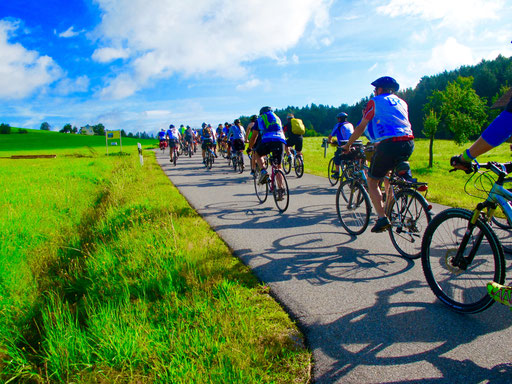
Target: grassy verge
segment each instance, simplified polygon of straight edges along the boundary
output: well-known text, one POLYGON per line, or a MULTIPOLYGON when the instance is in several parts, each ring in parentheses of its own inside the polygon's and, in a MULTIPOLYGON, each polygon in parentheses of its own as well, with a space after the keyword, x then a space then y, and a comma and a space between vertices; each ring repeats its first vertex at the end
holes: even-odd
POLYGON ((146 156, 143 168, 133 150, 131 156, 102 156, 93 149, 80 149, 68 157, 63 149, 56 159, 21 160, 0 159, 0 186, 4 192, 0 197, 0 323, 0 378, 4 381, 33 382, 118 383, 133 382, 188 383, 193 382, 276 383, 307 382, 309 378, 310 353, 304 348, 301 335, 285 313, 244 265, 231 255, 227 247, 192 209, 164 175, 152 156, 146 156))
MULTIPOLYGON (((468 185, 468 192, 479 197, 474 197, 464 193, 464 186, 469 177, 463 172, 450 172, 449 159, 455 154, 461 153, 463 148, 468 148, 469 144, 462 147, 456 145, 451 141, 437 139, 434 143, 434 159, 433 168, 428 168, 429 141, 424 139, 416 139, 414 152, 410 159, 410 162, 414 177, 421 181, 428 182, 429 186, 427 197, 430 201, 444 205, 461 207, 472 209, 486 194, 477 190, 472 180, 468 185)), ((305 171, 312 174, 327 177, 327 168, 329 160, 334 154, 336 148, 332 147, 327 148, 327 155, 324 159, 324 148, 321 148, 322 138, 305 138, 304 145, 305 171)), ((504 162, 512 160, 509 144, 505 143, 477 159, 482 163, 489 161, 497 161, 504 162)))

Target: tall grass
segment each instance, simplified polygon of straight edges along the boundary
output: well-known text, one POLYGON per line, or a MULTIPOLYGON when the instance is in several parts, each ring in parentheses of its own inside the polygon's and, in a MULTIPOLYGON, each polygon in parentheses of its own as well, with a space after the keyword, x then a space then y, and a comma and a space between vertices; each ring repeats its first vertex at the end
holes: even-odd
POLYGON ((187 383, 192 382, 281 383, 308 382, 310 354, 304 347, 300 333, 269 293, 195 212, 168 180, 152 156, 146 156, 144 168, 140 166, 134 150, 130 156, 104 156, 88 149, 79 148, 79 154, 73 149, 67 158, 63 148, 56 159, 16 160, 0 159, 0 186, 4 192, 0 197, 0 319, 0 379, 4 381, 35 382, 134 382, 187 383))
MULTIPOLYGON (((468 195, 464 191, 465 185, 470 177, 463 172, 449 172, 451 168, 449 164, 450 159, 453 155, 460 154, 464 148, 468 148, 470 143, 461 147, 456 145, 453 141, 445 140, 435 140, 434 147, 433 168, 428 168, 429 152, 429 141, 425 139, 415 139, 415 149, 410 159, 413 176, 422 181, 427 182, 429 186, 427 197, 429 201, 445 205, 473 209, 475 205, 485 194, 475 188, 474 183, 474 178, 469 182, 466 188, 473 196, 468 195)), ((326 156, 324 158, 324 150, 321 146, 323 138, 304 138, 304 148, 305 172, 327 177, 327 166, 335 151, 335 147, 329 146, 326 156)), ((512 154, 510 144, 506 143, 477 158, 479 162, 496 161, 503 162, 512 161, 512 154)))

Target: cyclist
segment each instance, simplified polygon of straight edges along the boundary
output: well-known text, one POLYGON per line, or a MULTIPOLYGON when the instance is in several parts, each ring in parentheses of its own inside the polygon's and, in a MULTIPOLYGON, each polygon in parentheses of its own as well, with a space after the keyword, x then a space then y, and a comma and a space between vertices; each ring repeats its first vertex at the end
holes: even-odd
POLYGON ((283 126, 283 130, 285 133, 287 143, 286 144, 286 153, 290 156, 290 148, 295 147, 296 152, 297 156, 302 155, 303 141, 303 135, 300 135, 293 132, 292 127, 292 121, 295 117, 293 113, 288 113, 287 118, 287 123, 283 126))
POLYGON ((202 146, 201 144, 202 152, 203 164, 205 164, 205 156, 206 152, 209 148, 213 148, 213 140, 214 135, 210 125, 206 125, 204 122, 201 136, 202 146))
MULTIPOLYGON (((269 176, 267 171, 264 167, 262 157, 272 153, 277 162, 277 168, 281 168, 282 159, 284 148, 286 141, 282 127, 281 119, 273 112, 271 107, 265 106, 260 109, 260 115, 257 121, 257 126, 253 128, 253 137, 256 135, 261 136, 261 140, 255 150, 256 162, 261 170, 259 183, 263 184, 268 180, 269 176)), ((277 199, 282 199, 282 195, 285 191, 282 187, 282 180, 277 180, 279 197, 277 199)))
POLYGON ((171 162, 173 162, 173 149, 175 146, 179 152, 179 143, 181 139, 181 136, 178 130, 172 123, 166 133, 166 136, 169 143, 170 161, 171 162))
POLYGON ((159 147, 162 148, 163 144, 164 146, 165 138, 166 134, 164 129, 162 128, 158 134, 159 143, 159 147))
POLYGON ((382 232, 388 229, 391 224, 385 214, 385 210, 379 183, 396 165, 409 159, 414 149, 414 136, 408 116, 408 107, 406 102, 394 94, 399 90, 399 85, 395 79, 388 76, 384 76, 377 79, 373 82, 375 97, 369 101, 363 112, 363 117, 346 144, 342 146, 343 152, 348 153, 352 144, 364 133, 366 128, 373 141, 377 143, 368 174, 368 191, 374 207, 378 216, 376 223, 371 232, 382 232))
POLYGON ((340 166, 343 159, 342 142, 349 140, 350 137, 354 131, 354 127, 351 123, 347 121, 348 113, 342 112, 336 115, 338 122, 334 127, 331 133, 328 137, 328 142, 332 144, 332 137, 336 136, 338 147, 335 153, 334 157, 334 161, 336 169, 332 176, 335 179, 339 178, 340 172, 340 166))
POLYGON ((190 152, 191 151, 193 151, 194 133, 191 127, 189 126, 187 126, 185 131, 184 134, 185 142, 188 143, 190 152))
POLYGON ((212 141, 212 147, 215 158, 217 158, 217 137, 214 130, 212 129, 211 124, 207 124, 207 127, 211 133, 212 141))
POLYGON ((232 151, 245 151, 245 139, 246 133, 244 128, 241 124, 239 119, 235 119, 233 125, 231 125, 227 136, 229 142, 227 152, 228 150, 228 157, 232 157, 231 156, 232 151))
MULTIPOLYGON (((504 142, 512 136, 512 99, 510 99, 504 111, 489 125, 478 139, 472 144, 470 148, 465 150, 459 156, 455 156, 451 158, 450 164, 457 169, 471 170, 471 163, 477 157, 485 153, 504 142)), ((493 282, 489 282, 487 286, 489 295, 496 301, 505 305, 512 309, 512 286, 503 285, 493 282)))
MULTIPOLYGON (((259 140, 256 139, 262 139, 257 134, 253 136, 253 129, 258 126, 257 125, 257 120, 258 116, 253 114, 250 118, 250 122, 248 125, 247 129, 246 142, 248 143, 247 154, 249 155, 253 149, 254 148, 259 144, 259 140), (254 141, 253 139, 254 136, 254 141)), ((251 156, 251 175, 254 175, 255 171, 256 160, 255 156, 251 156)))

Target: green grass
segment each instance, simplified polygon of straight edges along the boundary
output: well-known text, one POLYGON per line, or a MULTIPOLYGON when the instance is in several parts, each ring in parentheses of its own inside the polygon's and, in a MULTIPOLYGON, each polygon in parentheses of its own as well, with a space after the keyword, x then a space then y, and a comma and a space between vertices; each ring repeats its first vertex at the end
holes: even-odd
MULTIPOLYGON (((427 182, 429 186, 427 197, 429 201, 445 205, 473 209, 477 203, 486 195, 475 188, 473 180, 468 183, 468 192, 479 197, 472 197, 464 192, 464 186, 469 177, 463 171, 449 172, 451 168, 449 164, 450 159, 453 155, 460 154, 462 150, 469 147, 470 143, 461 147, 448 140, 435 140, 434 147, 433 168, 428 168, 429 152, 429 141, 425 139, 415 139, 415 149, 410 159, 413 176, 422 181, 427 182)), ((305 172, 321 176, 327 177, 327 168, 330 158, 334 155, 335 147, 330 146, 327 150, 327 155, 324 159, 324 150, 321 146, 322 138, 304 138, 304 148, 305 172)), ((490 161, 497 161, 501 162, 512 161, 512 154, 509 143, 504 144, 479 157, 478 162, 483 163, 490 161)))
MULTIPOLYGON (((162 172, 151 153, 146 154, 144 167, 140 166, 134 145, 122 145, 128 156, 107 156, 101 153, 104 143, 87 142, 85 147, 77 142, 74 147, 66 149, 63 143, 55 143, 32 153, 57 152, 56 159, 0 160, 0 264, 0 380, 36 383, 115 383, 205 383, 283 383, 308 381, 311 354, 303 345, 302 336, 288 316, 244 265, 232 255, 225 244, 194 211, 162 172)), ((2 158, 23 151, 31 134, 25 135, 1 135, 2 158), (9 136, 12 147, 9 151, 2 139, 9 136)), ((43 140, 72 140, 67 134, 35 133, 43 140)))

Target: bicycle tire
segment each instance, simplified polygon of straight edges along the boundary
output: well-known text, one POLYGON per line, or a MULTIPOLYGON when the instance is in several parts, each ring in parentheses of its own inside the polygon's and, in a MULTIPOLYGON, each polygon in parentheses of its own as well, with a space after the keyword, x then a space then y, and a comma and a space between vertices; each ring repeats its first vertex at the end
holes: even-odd
POLYGON ((286 153, 283 157, 282 164, 282 168, 285 174, 288 175, 291 171, 292 163, 291 156, 287 154, 286 153))
POLYGON ((253 177, 253 179, 256 195, 260 203, 264 203, 267 199, 269 186, 268 188, 268 182, 266 182, 262 184, 259 183, 260 174, 260 170, 258 169, 255 173, 253 177))
POLYGON ((242 152, 239 152, 237 157, 238 167, 238 171, 240 174, 243 173, 244 169, 244 165, 243 154, 242 152))
POLYGON ((417 259, 421 257, 421 246, 423 235, 428 225, 432 218, 428 203, 424 197, 417 191, 410 189, 404 189, 397 193, 387 213, 391 223, 390 229, 388 230, 391 241, 396 250, 404 257, 408 259, 417 259))
POLYGON ((212 169, 213 163, 213 157, 211 153, 208 153, 207 156, 207 169, 210 170, 212 169))
POLYGON ((281 213, 285 212, 289 205, 289 190, 288 185, 285 174, 282 170, 278 169, 274 171, 274 177, 272 182, 274 183, 272 187, 273 195, 276 206, 281 213), (283 199, 279 201, 279 190, 277 187, 277 180, 278 174, 282 178, 283 182, 283 187, 284 191, 282 191, 282 195, 283 199))
MULTIPOLYGON (((497 237, 488 224, 480 219, 477 220, 476 225, 467 244, 475 247, 481 234, 482 238, 478 245, 477 252, 472 262, 465 270, 453 265, 451 261, 456 254, 473 215, 472 211, 455 208, 450 208, 435 216, 429 224, 424 234, 421 257, 424 274, 429 286, 438 299, 454 311, 461 313, 476 313, 484 310, 491 306, 494 302, 487 292, 486 286, 489 281, 494 281, 502 285, 505 278, 505 261, 502 247, 497 237)), ((467 246, 464 255, 469 254, 467 246)))
POLYGON ((297 178, 301 178, 303 176, 304 172, 304 163, 302 157, 303 156, 296 156, 295 161, 295 167, 294 167, 297 178))
POLYGON ((366 190, 358 181, 351 179, 347 179, 339 185, 336 195, 336 207, 338 218, 341 224, 348 233, 352 235, 358 235, 364 232, 368 226, 371 212, 371 204, 369 196, 366 190))
POLYGON ((178 151, 175 149, 173 149, 173 164, 175 167, 177 163, 177 159, 178 155, 177 156, 178 151))
POLYGON ((328 178, 331 185, 331 186, 335 186, 338 183, 339 179, 332 176, 333 172, 337 171, 336 170, 336 166, 334 162, 334 158, 331 158, 328 165, 328 178))

